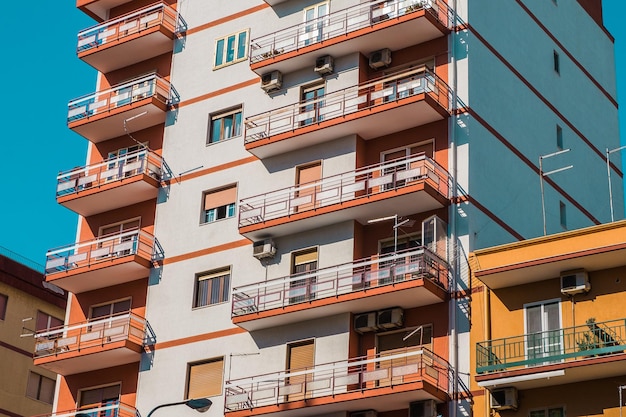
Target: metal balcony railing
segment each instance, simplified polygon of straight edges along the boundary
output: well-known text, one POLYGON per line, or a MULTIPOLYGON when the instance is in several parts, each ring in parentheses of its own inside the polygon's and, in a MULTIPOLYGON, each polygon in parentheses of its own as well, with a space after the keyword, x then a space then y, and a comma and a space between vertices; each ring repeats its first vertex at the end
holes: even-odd
POLYGON ((341 120, 344 116, 380 106, 389 103, 398 102, 403 99, 421 94, 426 94, 432 97, 445 109, 449 110, 450 90, 446 83, 426 67, 419 67, 393 74, 377 79, 368 81, 362 84, 326 94, 315 100, 296 103, 246 118, 245 122, 246 128, 245 143, 250 143, 276 135, 311 125, 336 119, 341 120))
POLYGON ((73 169, 69 171, 61 172, 57 177, 57 187, 56 198, 93 189, 142 174, 146 174, 158 181, 162 180, 162 167, 163 163, 162 158, 158 155, 145 149, 143 149, 120 156, 108 159, 100 163, 83 167, 73 169))
POLYGON ((48 252, 45 268, 47 276, 60 272, 68 272, 83 267, 90 267, 106 261, 131 255, 140 255, 147 259, 157 260, 163 258, 163 251, 155 237, 146 232, 135 229, 119 233, 103 236, 93 240, 65 246, 48 252))
POLYGON ((96 407, 92 405, 71 410, 59 411, 52 413, 44 414, 34 417, 116 417, 139 417, 138 411, 133 407, 117 401, 113 401, 96 407))
POLYGON ((70 101, 68 105, 68 123, 78 121, 95 115, 109 112, 113 110, 149 97, 154 97, 161 102, 167 105, 173 104, 179 101, 178 94, 168 81, 156 74, 150 74, 113 87, 109 89, 81 97, 70 101))
POLYGON ((173 9, 164 3, 157 3, 127 14, 86 29, 78 33, 77 53, 80 53, 97 49, 111 43, 158 26, 164 26, 173 32, 177 32, 186 27, 184 20, 178 15, 177 11, 173 9))
POLYGON ((271 192, 240 200, 239 227, 249 226, 270 220, 310 211, 334 204, 338 204, 360 199, 367 201, 368 197, 394 190, 405 188, 420 182, 427 182, 447 199, 449 194, 449 175, 446 170, 425 155, 420 155, 415 157, 399 159, 324 178, 320 180, 271 192))
POLYGON ((225 411, 234 411, 284 403, 306 399, 338 395, 353 392, 360 392, 422 381, 429 383, 446 393, 449 392, 449 385, 451 370, 448 362, 422 346, 394 350, 367 357, 363 356, 302 369, 284 371, 228 381, 226 382, 225 411))
POLYGON ((573 327, 516 336, 480 342, 476 346, 477 373, 481 374, 485 373, 507 371, 522 368, 574 361, 586 358, 622 353, 626 350, 626 318, 598 323, 589 319, 586 324, 573 327))
POLYGON ((254 64, 281 54, 300 50, 302 48, 343 36, 348 36, 352 33, 365 28, 376 28, 377 25, 394 18, 399 18, 414 12, 423 10, 435 17, 443 26, 450 28, 451 14, 446 2, 442 0, 379 0, 361 4, 339 11, 251 40, 250 53, 250 63, 254 64))
POLYGON ((34 358, 40 358, 75 351, 96 346, 102 346, 124 340, 128 340, 140 345, 146 345, 150 337, 147 333, 148 327, 145 319, 137 315, 128 312, 109 317, 96 319, 71 325, 55 327, 35 334, 35 345, 34 358))
POLYGON ((379 257, 375 256, 340 265, 320 269, 304 274, 294 274, 284 277, 233 289, 232 316, 238 316, 323 299, 422 278, 431 280, 447 290, 448 286, 447 263, 429 250, 423 247, 410 249, 379 257))

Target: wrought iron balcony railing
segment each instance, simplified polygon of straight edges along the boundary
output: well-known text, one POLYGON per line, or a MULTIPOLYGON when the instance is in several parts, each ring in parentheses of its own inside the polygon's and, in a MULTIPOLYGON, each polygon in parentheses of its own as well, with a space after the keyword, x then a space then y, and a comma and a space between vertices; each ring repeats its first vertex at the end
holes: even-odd
POLYGON ((371 356, 356 357, 341 361, 317 365, 311 368, 283 371, 241 379, 226 381, 225 409, 227 412, 285 403, 305 399, 336 396, 353 392, 362 392, 394 386, 396 388, 402 384, 423 381, 448 394, 451 371, 447 361, 425 348, 415 347, 394 350, 371 356))
POLYGON ((314 211, 322 207, 338 204, 360 199, 367 201, 368 197, 394 190, 402 189, 420 182, 426 182, 432 185, 443 197, 448 198, 449 190, 449 176, 446 170, 439 165, 433 160, 423 155, 396 160, 370 166, 346 173, 328 177, 321 180, 283 189, 240 200, 239 227, 248 226, 299 213, 314 211))
POLYGON ((446 262, 424 247, 406 250, 380 257, 371 257, 340 265, 320 269, 304 274, 293 274, 289 276, 233 289, 232 317, 279 308, 283 308, 288 306, 342 295, 422 278, 432 280, 443 288, 448 289, 447 266, 446 262))
POLYGON ((564 362, 570 362, 587 358, 626 352, 626 319, 597 322, 589 319, 585 325, 522 335, 480 342, 476 346, 477 373, 481 374, 514 370, 527 367, 533 367, 564 362))
POLYGON ((442 0, 379 0, 361 4, 339 11, 251 40, 250 55, 250 63, 254 64, 281 54, 297 51, 305 47, 328 41, 341 36, 345 37, 359 30, 373 27, 388 20, 401 17, 422 10, 432 15, 445 27, 449 27, 451 22, 450 13, 447 3, 442 0))

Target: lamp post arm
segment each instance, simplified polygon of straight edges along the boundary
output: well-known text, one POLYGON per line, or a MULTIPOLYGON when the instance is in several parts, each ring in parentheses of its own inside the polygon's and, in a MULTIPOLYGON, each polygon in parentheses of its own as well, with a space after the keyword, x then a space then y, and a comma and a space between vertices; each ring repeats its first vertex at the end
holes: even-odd
POLYGON ((164 404, 159 405, 154 408, 148 413, 146 417, 151 417, 153 413, 159 409, 166 407, 180 405, 186 404, 188 402, 186 401, 179 401, 181 402, 177 402, 164 404))

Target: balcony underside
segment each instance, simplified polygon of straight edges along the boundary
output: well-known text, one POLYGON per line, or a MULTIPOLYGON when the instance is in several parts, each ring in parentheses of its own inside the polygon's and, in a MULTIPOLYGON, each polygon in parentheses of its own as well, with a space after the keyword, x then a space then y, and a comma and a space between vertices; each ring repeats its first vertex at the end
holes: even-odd
POLYGON ((340 117, 335 117, 330 119, 244 144, 247 151, 261 159, 311 146, 349 135, 355 134, 367 140, 444 119, 449 116, 447 110, 428 94, 418 94, 413 96, 359 111, 340 117))
POLYGON ((89 265, 62 272, 52 273, 46 275, 46 281, 56 285, 64 289, 73 293, 80 293, 112 286, 137 280, 148 277, 152 265, 150 260, 138 255, 130 255, 121 257, 112 257, 94 261, 89 265))
POLYGON ((82 52, 78 53, 78 57, 99 71, 105 73, 137 63, 172 51, 174 42, 176 35, 164 25, 159 25, 136 34, 117 41, 108 42, 82 52))
POLYGON ((252 240, 258 240, 269 237, 288 235, 350 220, 355 220, 365 225, 368 220, 386 216, 393 213, 403 216, 430 211, 444 207, 448 204, 448 200, 428 181, 424 181, 400 189, 384 192, 367 197, 357 198, 342 203, 330 205, 239 228, 239 233, 252 240))
POLYGON ((572 383, 621 376, 626 375, 626 354, 621 353, 608 356, 601 356, 570 362, 563 362, 519 369, 476 376, 477 383, 481 386, 491 388, 507 386, 514 386, 520 389, 531 389, 572 383))
POLYGON ((405 384, 368 389, 362 391, 339 394, 332 396, 326 396, 297 401, 230 412, 226 411, 225 415, 232 417, 245 417, 268 414, 278 417, 297 417, 314 416, 343 411, 353 411, 369 409, 373 409, 379 412, 407 409, 410 402, 432 399, 438 402, 448 401, 448 395, 426 379, 417 382, 405 384))
MULTIPOLYGON (((260 75, 275 70, 287 73, 306 67, 314 68, 316 59, 327 54, 337 58, 358 51, 367 56, 373 51, 388 48, 394 51, 442 37, 450 31, 430 13, 424 10, 416 12, 394 18, 357 30, 330 38, 295 50, 253 63, 250 66, 253 71, 260 75)), ((279 2, 275 0, 265 0, 271 5, 279 2)))
POLYGON ((167 110, 167 105, 156 96, 152 96, 129 104, 122 105, 111 110, 99 112, 89 116, 68 123, 69 128, 94 143, 100 142, 125 135, 124 121, 134 116, 137 116, 145 112, 148 112, 128 122, 127 129, 132 132, 148 128, 165 122, 167 110))
POLYGON ((133 0, 76 0, 76 7, 84 11, 84 12, 100 21, 107 19, 109 15, 109 10, 113 8, 123 4, 128 3, 133 0))
POLYGON ((83 216, 88 216, 132 205, 138 203, 156 198, 160 184, 157 180, 146 174, 141 174, 119 181, 112 181, 96 188, 91 188, 87 190, 58 197, 57 202, 67 208, 83 216))
POLYGON ((360 312, 383 309, 392 306, 397 306, 406 309, 443 302, 448 296, 444 289, 428 279, 412 280, 336 296, 264 311, 233 317, 233 323, 249 331, 285 325, 347 312, 360 312))
POLYGON ((136 362, 140 360, 143 347, 129 340, 122 340, 117 342, 109 343, 103 346, 100 345, 84 348, 79 351, 64 352, 62 351, 52 355, 34 359, 34 365, 42 367, 56 373, 63 375, 69 375, 103 369, 136 362))

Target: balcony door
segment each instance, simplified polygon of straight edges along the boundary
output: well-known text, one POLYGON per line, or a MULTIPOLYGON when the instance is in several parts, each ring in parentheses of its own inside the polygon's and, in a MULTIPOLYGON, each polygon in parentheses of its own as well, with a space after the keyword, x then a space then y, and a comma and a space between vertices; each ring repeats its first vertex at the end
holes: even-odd
POLYGON ((118 410, 112 406, 118 405, 122 385, 118 384, 108 386, 82 390, 79 393, 79 400, 78 405, 80 410, 95 409, 101 409, 97 411, 86 413, 89 417, 114 417, 118 415, 118 410))
POLYGON ((316 193, 319 191, 320 187, 311 183, 318 181, 322 178, 322 168, 321 161, 317 161, 317 162, 296 167, 296 185, 298 189, 294 194, 295 204, 293 204, 294 212, 306 211, 315 208, 316 193))
POLYGON ((305 46, 320 42, 323 38, 323 34, 324 24, 326 19, 321 19, 329 13, 329 2, 323 2, 304 9, 303 13, 304 23, 304 32, 301 36, 301 40, 305 46))
POLYGON ((322 100, 325 93, 325 83, 321 82, 301 88, 301 102, 302 104, 300 110, 300 126, 304 126, 323 121, 323 116, 320 112, 324 105, 322 100))
POLYGON ((103 340, 106 333, 108 342, 126 338, 129 333, 128 325, 130 321, 128 318, 120 318, 116 319, 115 317, 131 311, 131 298, 124 299, 100 305, 90 307, 89 322, 100 321, 99 324, 89 326, 90 332, 103 332, 99 340, 103 340), (110 318, 109 321, 104 319, 110 318))
POLYGON ((388 369, 387 377, 377 380, 377 386, 387 386, 395 384, 408 382, 413 379, 419 378, 420 368, 426 367, 426 373, 433 372, 432 365, 432 359, 424 355, 414 355, 410 356, 406 355, 424 348, 432 351, 432 325, 422 325, 422 326, 407 328, 397 331, 385 333, 377 334, 376 339, 378 353, 381 360, 378 363, 378 369, 388 369), (390 357, 395 355, 396 357, 388 360, 384 360, 385 357, 390 357), (393 368, 397 368, 394 373, 393 368))
MULTIPOLYGON (((317 248, 314 248, 303 251, 292 253, 292 276, 305 276, 310 274, 318 268, 318 255, 317 248)), ((289 291, 290 295, 289 300, 289 304, 294 304, 315 299, 315 291, 312 290, 317 278, 309 276, 301 279, 294 280, 290 282, 290 287, 289 291)))
POLYGON ((108 256, 112 255, 117 256, 125 256, 136 252, 138 241, 137 235, 133 234, 116 238, 112 238, 113 236, 122 234, 134 230, 138 230, 140 226, 140 218, 136 218, 112 224, 106 226, 100 227, 98 235, 99 239, 110 237, 108 239, 99 243, 97 248, 109 248, 109 253, 103 256, 108 256))
MULTIPOLYGON (((303 342, 292 343, 287 345, 287 370, 295 372, 302 371, 314 368, 314 340, 301 341, 303 342)), ((289 376, 285 382, 286 401, 295 401, 304 399, 306 394, 306 383, 312 380, 313 374, 310 373, 301 375, 289 376)))
POLYGON ((124 158, 127 155, 139 152, 140 150, 148 148, 148 142, 144 142, 142 145, 138 144, 128 147, 119 149, 115 151, 109 152, 107 160, 110 161, 107 166, 108 171, 118 168, 118 174, 114 177, 106 177, 107 181, 115 180, 135 175, 141 172, 141 164, 132 165, 133 163, 144 159, 147 156, 143 155, 140 157, 136 155, 124 158), (132 168, 125 168, 128 164, 132 168))
POLYGON ((530 365, 537 365, 555 362, 555 360, 541 360, 562 353, 563 344, 561 333, 560 300, 552 300, 550 301, 525 305, 526 337, 525 336, 526 353, 526 357, 530 365))

